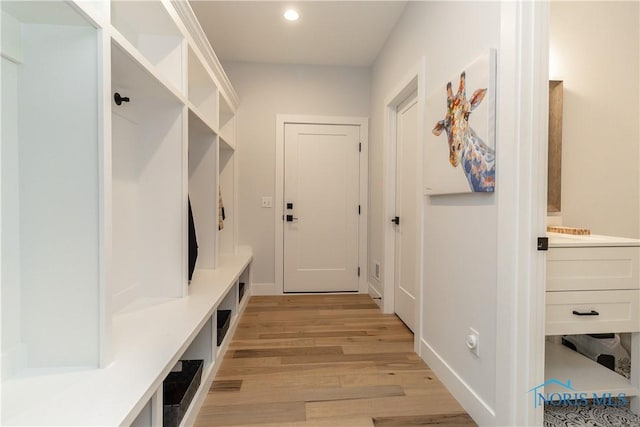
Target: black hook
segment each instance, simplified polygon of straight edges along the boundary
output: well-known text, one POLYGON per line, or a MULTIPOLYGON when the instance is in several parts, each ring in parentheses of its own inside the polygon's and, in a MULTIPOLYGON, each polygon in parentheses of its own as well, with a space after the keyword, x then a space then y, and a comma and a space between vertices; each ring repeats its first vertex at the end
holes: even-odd
POLYGON ((114 100, 116 104, 118 106, 122 104, 122 102, 130 102, 130 98, 128 97, 122 97, 117 91, 114 95, 114 100))

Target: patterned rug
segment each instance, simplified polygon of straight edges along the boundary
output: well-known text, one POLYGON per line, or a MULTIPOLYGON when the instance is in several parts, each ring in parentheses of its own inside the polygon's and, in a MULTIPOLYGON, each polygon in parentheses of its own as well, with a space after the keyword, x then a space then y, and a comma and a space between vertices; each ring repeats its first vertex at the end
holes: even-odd
POLYGON ((626 407, 609 407, 593 405, 586 407, 562 407, 546 406, 544 414, 544 427, 616 427, 636 427, 640 426, 640 416, 633 413, 626 407))

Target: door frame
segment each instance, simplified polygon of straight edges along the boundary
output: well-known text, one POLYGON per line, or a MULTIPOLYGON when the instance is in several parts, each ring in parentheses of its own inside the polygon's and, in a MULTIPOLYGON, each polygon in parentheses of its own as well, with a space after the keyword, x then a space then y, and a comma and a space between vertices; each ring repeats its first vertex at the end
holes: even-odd
MULTIPOLYGON (((407 75, 385 99, 383 165, 384 173, 383 196, 384 216, 383 220, 384 236, 384 263, 382 308, 384 313, 394 313, 395 293, 395 226, 391 224, 390 219, 395 216, 396 206, 396 149, 397 109, 413 92, 417 92, 418 136, 418 141, 423 141, 425 137, 425 80, 426 58, 422 57, 420 61, 413 67, 407 75)), ((423 304, 423 290, 424 218, 423 186, 421 182, 416 187, 416 217, 419 235, 416 251, 417 259, 416 265, 417 269, 415 276, 417 280, 414 334, 414 350, 420 355, 420 338, 422 334, 423 304)), ((416 160, 417 164, 417 176, 423 176, 423 144, 418 144, 416 160)))
POLYGON ((361 208, 359 219, 358 242, 358 263, 360 270, 360 275, 358 279, 358 293, 368 293, 367 272, 367 246, 368 239, 367 235, 368 201, 368 118, 362 117, 302 115, 276 114, 276 166, 274 212, 275 230, 275 294, 284 294, 284 245, 283 238, 284 226, 283 222, 284 208, 284 129, 286 124, 340 125, 359 126, 360 130, 361 154, 359 158, 360 175, 359 180, 359 201, 361 208))
POLYGON ((499 166, 496 172, 500 188, 496 198, 498 227, 497 246, 497 278, 496 367, 495 417, 491 421, 496 425, 543 425, 543 407, 533 408, 531 397, 526 391, 544 382, 545 348, 544 339, 546 254, 537 250, 536 237, 546 235, 547 181, 549 21, 550 6, 548 2, 518 2, 501 2, 501 25, 497 72, 498 79, 496 135, 497 139, 496 162, 499 166))

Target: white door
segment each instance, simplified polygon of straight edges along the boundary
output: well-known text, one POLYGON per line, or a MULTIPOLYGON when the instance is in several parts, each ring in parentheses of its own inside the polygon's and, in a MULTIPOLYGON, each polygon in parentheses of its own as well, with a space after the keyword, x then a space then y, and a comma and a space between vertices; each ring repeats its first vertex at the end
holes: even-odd
POLYGON ((420 180, 417 166, 418 130, 417 99, 415 92, 397 107, 396 134, 396 213, 397 219, 395 239, 394 311, 413 332, 415 326, 417 279, 417 262, 419 235, 419 230, 417 214, 418 202, 417 193, 420 180))
POLYGON ((359 126, 338 125, 285 124, 284 155, 284 230, 283 242, 284 292, 337 292, 358 290, 359 166, 359 126))

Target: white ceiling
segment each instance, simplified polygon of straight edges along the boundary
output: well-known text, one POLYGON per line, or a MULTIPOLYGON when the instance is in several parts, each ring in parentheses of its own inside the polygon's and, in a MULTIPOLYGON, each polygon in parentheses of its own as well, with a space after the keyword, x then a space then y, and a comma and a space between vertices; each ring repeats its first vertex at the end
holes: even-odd
POLYGON ((200 22, 216 54, 222 62, 237 61, 277 63, 327 65, 368 66, 372 64, 405 7, 407 1, 237 1, 217 1, 191 0, 190 3, 200 22), (282 16, 285 9, 291 6, 298 10, 301 18, 295 22, 287 22, 282 16))

